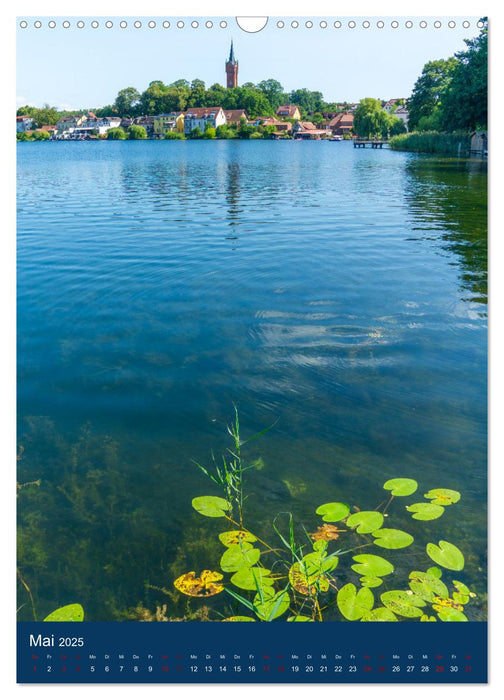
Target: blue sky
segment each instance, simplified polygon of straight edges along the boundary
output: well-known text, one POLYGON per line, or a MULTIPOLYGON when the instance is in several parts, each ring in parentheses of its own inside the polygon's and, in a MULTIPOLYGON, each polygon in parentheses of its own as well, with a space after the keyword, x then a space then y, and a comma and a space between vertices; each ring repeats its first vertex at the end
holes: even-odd
POLYGON ((272 77, 280 81, 286 91, 300 87, 321 91, 327 101, 355 101, 368 96, 381 98, 408 97, 426 61, 448 57, 465 48, 464 39, 478 34, 477 17, 398 17, 399 27, 391 28, 392 17, 383 17, 384 28, 376 27, 380 17, 341 17, 342 26, 335 29, 332 17, 310 17, 314 27, 305 28, 306 17, 283 17, 285 28, 277 28, 277 18, 271 17, 263 30, 254 34, 244 32, 233 17, 128 17, 94 17, 40 17, 42 27, 34 28, 35 16, 17 18, 17 103, 40 106, 44 103, 67 109, 97 107, 112 103, 121 88, 132 86, 142 92, 153 79, 169 83, 179 78, 204 80, 207 86, 225 81, 224 65, 232 37, 239 62, 239 83, 260 81, 272 77), (61 24, 66 18, 72 25, 65 30, 61 24), (127 28, 119 28, 121 18, 128 22, 127 28), (321 20, 327 21, 328 27, 323 29, 318 26, 321 20), (214 26, 209 30, 204 23, 213 19, 214 26), (29 26, 23 30, 19 25, 24 18, 29 26), (172 25, 167 29, 161 25, 166 18, 172 25), (300 27, 292 29, 290 23, 297 19, 300 27), (99 28, 91 28, 91 20, 99 21, 99 28), (105 20, 113 21, 113 28, 105 28, 105 20), (143 22, 141 28, 134 28, 134 20, 143 22), (149 19, 156 22, 156 28, 148 28, 149 19), (200 23, 197 29, 189 25, 196 19, 200 23), (350 20, 357 22, 354 29, 347 27, 350 20), (225 18, 228 27, 222 29, 219 24, 225 18), (76 26, 80 18, 85 24, 84 29, 76 26), (419 26, 422 18, 428 23, 424 29, 419 26), (184 21, 184 28, 177 28, 176 21, 184 21), (366 19, 371 23, 368 29, 361 25, 366 19), (413 23, 413 28, 406 28, 405 24, 410 19, 413 23), (440 29, 433 26, 436 19, 442 23, 440 29), (455 28, 448 27, 448 20, 455 21, 455 28), (57 23, 55 28, 48 28, 51 20, 57 23), (467 29, 461 25, 464 21, 471 23, 467 29))

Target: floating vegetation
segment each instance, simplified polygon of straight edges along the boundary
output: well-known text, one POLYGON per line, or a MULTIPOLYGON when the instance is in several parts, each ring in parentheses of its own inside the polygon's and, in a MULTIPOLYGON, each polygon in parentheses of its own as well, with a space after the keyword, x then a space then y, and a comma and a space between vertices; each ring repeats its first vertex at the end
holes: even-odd
MULTIPOLYGON (((442 540, 437 544, 427 543, 424 552, 437 566, 412 571, 402 587, 398 564, 376 553, 376 548, 390 550, 392 556, 400 557, 399 551, 410 547, 419 536, 394 527, 381 527, 395 499, 414 495, 419 484, 411 478, 390 478, 382 487, 391 493, 389 499, 373 510, 363 510, 340 501, 326 502, 314 511, 323 521, 311 533, 296 525, 291 513, 278 514, 273 520, 272 529, 276 537, 275 544, 266 542, 245 524, 244 505, 245 501, 243 476, 248 467, 243 464, 240 448, 246 441, 240 439, 237 413, 234 424, 228 430, 233 439, 232 459, 223 458, 223 466, 216 465, 214 472, 198 465, 213 482, 220 485, 225 497, 203 496, 192 499, 194 510, 207 518, 224 518, 233 529, 220 533, 218 538, 225 549, 220 558, 221 573, 205 570, 198 579, 192 571, 175 579, 175 588, 189 596, 205 596, 227 593, 235 606, 234 613, 220 618, 224 621, 273 621, 281 618, 290 622, 323 621, 325 611, 336 606, 343 621, 388 622, 403 620, 430 622, 468 621, 463 608, 475 595, 463 581, 452 581, 452 589, 442 580, 443 570, 460 571, 464 568, 464 556, 455 544, 442 540), (353 574, 359 575, 358 582, 349 581, 353 574), (384 583, 387 576, 387 590, 380 590, 384 583), (241 614, 240 607, 245 609, 246 615, 241 614)), ((443 516, 446 506, 455 504, 462 498, 459 492, 443 488, 433 488, 425 494, 426 501, 407 505, 406 509, 417 522, 437 520, 443 516)), ((417 542, 416 547, 418 561, 428 562, 417 542)))

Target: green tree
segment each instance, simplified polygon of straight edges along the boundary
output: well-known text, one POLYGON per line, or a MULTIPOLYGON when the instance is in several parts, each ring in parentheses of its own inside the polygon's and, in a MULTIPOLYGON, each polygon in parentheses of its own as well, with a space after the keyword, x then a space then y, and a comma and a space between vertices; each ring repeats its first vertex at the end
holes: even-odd
POLYGON ((200 128, 196 127, 191 130, 189 137, 191 139, 199 139, 203 138, 204 134, 200 128))
POLYGON ((247 123, 247 122, 244 118, 240 118, 240 125, 237 132, 239 138, 244 139, 249 139, 254 132, 256 131, 255 127, 247 123))
POLYGON ((128 138, 132 140, 143 140, 147 139, 147 132, 144 126, 133 124, 128 128, 128 138))
POLYGON ((31 134, 25 131, 26 132, 18 132, 16 135, 17 140, 25 142, 26 141, 31 141, 33 140, 31 134))
POLYGON ((133 87, 128 87, 119 91, 119 92, 114 103, 114 110, 122 117, 131 117, 138 116, 138 110, 137 108, 140 103, 141 96, 137 89, 133 87))
POLYGON ((382 109, 380 100, 372 98, 365 98, 361 100, 354 113, 354 130, 358 136, 368 138, 376 135, 380 135, 388 132, 388 124, 387 120, 388 114, 382 109))
POLYGON ((191 88, 187 103, 187 108, 196 107, 202 107, 206 106, 206 92, 205 85, 204 81, 198 79, 194 79, 191 84, 191 88))
POLYGON ((409 115, 408 119, 409 129, 414 131, 423 117, 430 117, 436 109, 442 109, 443 100, 455 70, 458 64, 458 59, 454 57, 445 60, 441 59, 428 62, 424 67, 422 73, 416 82, 411 97, 408 99, 407 104, 409 115))
POLYGON ((280 82, 272 78, 269 78, 258 83, 257 88, 263 93, 270 105, 272 112, 275 112, 281 104, 288 100, 288 96, 284 93, 284 89, 280 82))
POLYGON ((107 131, 107 139, 112 140, 123 140, 127 138, 127 134, 126 133, 122 127, 114 127, 116 128, 112 128, 107 131))
POLYGON ((304 114, 324 111, 326 104, 323 99, 322 93, 318 91, 311 91, 305 88, 293 90, 289 97, 291 103, 299 106, 304 114))
POLYGON ((215 139, 216 137, 216 129, 209 124, 211 123, 207 123, 205 128, 204 137, 206 139, 215 139))
POLYGON ((33 139, 39 141, 43 141, 48 140, 50 139, 50 135, 47 131, 43 130, 35 130, 33 133, 33 139))
POLYGON ((236 133, 228 124, 221 124, 216 129, 216 137, 220 139, 229 139, 235 137, 236 133))
POLYGON ((458 129, 470 129, 481 128, 486 129, 488 116, 487 112, 488 44, 488 23, 486 18, 480 21, 483 23, 479 36, 473 39, 465 40, 467 49, 456 54, 457 63, 450 82, 445 92, 442 109, 441 122, 445 130, 450 131, 458 129))

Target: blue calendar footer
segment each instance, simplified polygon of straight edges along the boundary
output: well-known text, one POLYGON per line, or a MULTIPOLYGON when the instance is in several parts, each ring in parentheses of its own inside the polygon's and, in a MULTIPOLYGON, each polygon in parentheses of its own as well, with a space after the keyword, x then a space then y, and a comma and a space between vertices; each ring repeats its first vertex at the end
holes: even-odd
POLYGON ((17 679, 19 683, 262 683, 367 683, 485 683, 487 679, 487 624, 482 622, 456 623, 227 623, 94 623, 21 623, 17 624, 17 679))

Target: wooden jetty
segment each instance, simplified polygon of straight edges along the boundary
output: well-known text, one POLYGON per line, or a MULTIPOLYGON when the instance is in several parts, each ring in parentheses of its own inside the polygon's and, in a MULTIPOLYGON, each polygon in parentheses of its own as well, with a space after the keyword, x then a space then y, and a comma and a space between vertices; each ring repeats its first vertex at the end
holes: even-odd
POLYGON ((388 143, 388 140, 368 139, 354 139, 353 144, 354 148, 364 148, 369 145, 375 149, 379 148, 381 149, 384 145, 388 143))

